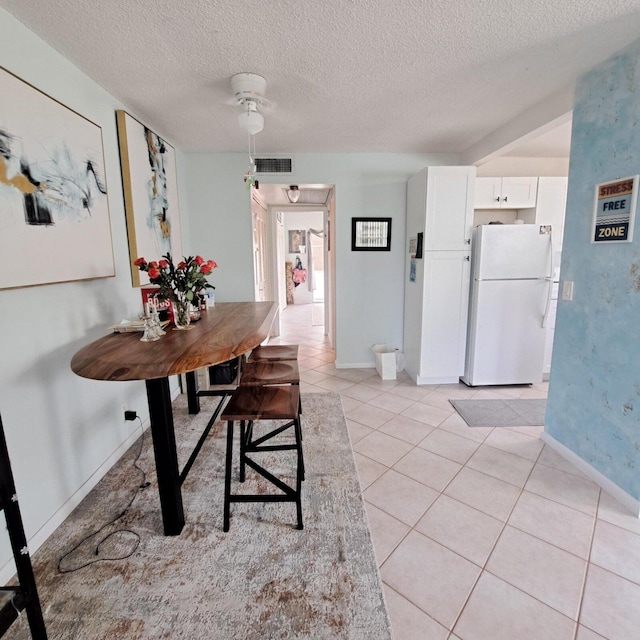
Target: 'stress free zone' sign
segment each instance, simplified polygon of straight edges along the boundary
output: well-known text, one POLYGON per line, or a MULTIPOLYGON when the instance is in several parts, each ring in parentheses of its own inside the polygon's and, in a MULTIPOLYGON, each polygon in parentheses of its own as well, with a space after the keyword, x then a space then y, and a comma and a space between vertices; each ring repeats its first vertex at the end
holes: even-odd
POLYGON ((633 238, 633 233, 637 196, 638 175, 609 182, 596 185, 592 242, 631 242, 633 238))

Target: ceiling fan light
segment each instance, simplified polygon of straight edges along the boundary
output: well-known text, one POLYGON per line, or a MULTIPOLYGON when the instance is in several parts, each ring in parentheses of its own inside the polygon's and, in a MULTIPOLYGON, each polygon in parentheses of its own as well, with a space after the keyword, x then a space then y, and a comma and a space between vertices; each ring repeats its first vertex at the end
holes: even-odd
POLYGON ((291 185, 287 191, 287 196, 289 200, 290 203, 297 203, 300 197, 300 192, 297 185, 291 185))
POLYGON ((246 110, 241 113, 238 117, 238 122, 240 126, 247 131, 250 135, 254 135, 262 131, 264 126, 264 117, 258 111, 246 110))

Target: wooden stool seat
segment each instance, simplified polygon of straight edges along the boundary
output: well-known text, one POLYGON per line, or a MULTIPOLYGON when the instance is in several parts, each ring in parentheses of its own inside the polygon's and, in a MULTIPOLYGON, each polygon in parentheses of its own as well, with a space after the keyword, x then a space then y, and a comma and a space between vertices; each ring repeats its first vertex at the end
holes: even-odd
POLYGON ((264 360, 278 361, 285 360, 296 360, 298 355, 298 345, 267 345, 263 346, 259 346, 252 351, 248 359, 248 362, 254 362, 264 360))
POLYGON ((297 528, 302 530, 301 483, 304 478, 304 467, 302 454, 301 429, 299 413, 300 401, 299 385, 286 384, 279 386, 241 386, 237 388, 223 412, 221 418, 227 421, 227 440, 225 474, 224 518, 223 531, 229 531, 231 502, 295 502, 297 513, 297 528), (281 491, 281 494, 231 494, 231 478, 233 451, 233 434, 235 421, 240 421, 240 464, 239 481, 245 482, 245 466, 249 466, 281 491), (269 451, 285 451, 294 449, 297 455, 296 462, 296 479, 295 488, 288 485, 268 471, 247 454, 269 451), (278 424, 259 437, 254 438, 254 421, 259 421, 262 428, 265 421, 273 420, 280 421, 286 420, 285 424, 278 424), (278 441, 274 444, 264 444, 291 427, 294 428, 295 443, 278 441))
POLYGON ((297 417, 298 413, 299 388, 295 386, 287 387, 269 386, 244 387, 240 386, 232 395, 221 416, 221 420, 261 420, 292 419, 297 417))
POLYGON ((240 381, 240 386, 280 385, 283 384, 292 384, 299 385, 300 379, 298 365, 296 360, 289 361, 264 361, 248 362, 244 365, 240 381))

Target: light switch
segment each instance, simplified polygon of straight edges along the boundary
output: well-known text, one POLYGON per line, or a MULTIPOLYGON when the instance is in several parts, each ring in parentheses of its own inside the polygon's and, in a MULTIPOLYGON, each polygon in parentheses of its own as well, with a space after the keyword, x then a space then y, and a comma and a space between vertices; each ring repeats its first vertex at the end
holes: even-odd
POLYGON ((562 288, 562 301, 573 301, 573 289, 574 281, 563 281, 562 288))

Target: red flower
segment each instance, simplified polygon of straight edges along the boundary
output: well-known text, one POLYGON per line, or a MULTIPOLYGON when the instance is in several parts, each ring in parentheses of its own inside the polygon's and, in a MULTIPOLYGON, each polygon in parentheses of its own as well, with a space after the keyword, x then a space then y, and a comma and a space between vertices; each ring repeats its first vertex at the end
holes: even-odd
POLYGON ((160 300, 172 299, 179 293, 185 293, 193 297, 198 292, 206 288, 215 289, 215 287, 207 282, 206 277, 212 270, 218 266, 214 260, 206 260, 200 255, 185 257, 175 267, 171 255, 168 253, 156 261, 147 262, 143 257, 138 258, 135 263, 139 270, 147 272, 150 282, 159 287, 157 295, 160 300))

